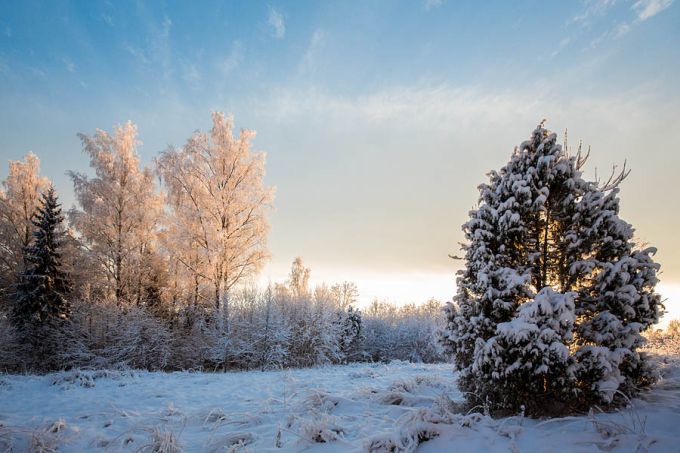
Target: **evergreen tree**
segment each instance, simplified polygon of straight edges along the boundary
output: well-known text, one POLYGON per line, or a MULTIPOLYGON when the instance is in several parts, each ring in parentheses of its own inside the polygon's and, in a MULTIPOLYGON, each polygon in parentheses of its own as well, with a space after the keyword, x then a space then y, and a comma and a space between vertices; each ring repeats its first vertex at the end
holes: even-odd
POLYGON ((361 359, 361 350, 363 339, 361 311, 357 309, 356 310, 350 305, 346 312, 338 312, 340 327, 339 338, 340 350, 342 358, 345 363, 357 361, 361 359))
POLYGON ((587 158, 578 153, 572 157, 556 141, 556 135, 539 124, 529 140, 517 147, 509 162, 498 172, 491 172, 489 183, 480 185, 479 208, 470 212, 470 219, 463 227, 467 241, 465 245, 465 268, 459 272, 457 295, 446 310, 448 320, 444 335, 445 348, 451 353, 460 372, 460 385, 474 403, 483 403, 493 410, 520 410, 521 405, 531 402, 533 413, 545 413, 550 401, 552 410, 568 411, 612 402, 617 391, 631 392, 651 382, 653 377, 645 358, 636 351, 643 341, 640 332, 657 321, 663 307, 654 289, 659 266, 652 259, 654 248, 639 249, 633 239, 633 227, 619 218, 618 184, 627 176, 625 170, 603 184, 586 181, 580 171, 587 158))
POLYGON ((20 275, 17 287, 17 298, 13 314, 14 321, 20 328, 29 325, 38 326, 50 321, 68 319, 71 308, 66 296, 70 291, 70 283, 67 275, 62 269, 60 248, 62 244, 64 232, 62 225, 64 218, 53 187, 51 187, 41 196, 41 204, 32 220, 35 229, 33 233, 33 240, 24 250, 27 269, 20 275))

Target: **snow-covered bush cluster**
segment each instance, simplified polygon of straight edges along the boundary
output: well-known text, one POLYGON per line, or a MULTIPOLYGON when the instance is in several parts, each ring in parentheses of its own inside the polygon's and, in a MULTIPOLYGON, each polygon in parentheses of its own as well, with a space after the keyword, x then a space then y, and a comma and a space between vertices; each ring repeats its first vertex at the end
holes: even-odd
POLYGON ((375 302, 363 313, 351 305, 356 302, 356 287, 348 282, 331 286, 322 285, 312 290, 307 287, 307 281, 296 283, 296 273, 309 272, 298 258, 294 263, 289 281, 263 290, 248 287, 231 293, 228 315, 224 307, 216 312, 212 306, 188 306, 175 311, 155 311, 146 306, 120 307, 105 300, 74 300, 68 320, 34 327, 32 332, 39 333, 41 353, 37 355, 6 316, 0 318, 0 369, 17 371, 74 368, 113 368, 120 367, 153 370, 199 369, 206 370, 247 369, 270 369, 365 361, 389 361, 394 359, 429 363, 445 360, 434 332, 443 325, 444 319, 440 304, 434 301, 418 306, 409 305, 401 307, 375 302))
POLYGON ((604 183, 587 181, 580 171, 587 157, 581 154, 571 155, 557 143, 557 137, 540 124, 529 140, 517 147, 506 167, 489 173, 489 182, 481 185, 479 204, 463 227, 467 241, 464 246, 465 268, 460 271, 454 303, 447 306, 447 325, 442 340, 461 372, 459 382, 472 404, 495 411, 520 411, 524 407, 529 414, 563 413, 614 402, 621 393, 630 394, 652 382, 655 375, 639 348, 644 342, 641 332, 658 321, 663 307, 655 288, 659 266, 652 259, 656 249, 639 245, 633 238, 633 228, 619 217, 619 184, 626 176, 625 170, 604 183))
POLYGON ((644 332, 646 342, 643 348, 646 351, 664 356, 671 356, 680 357, 680 320, 675 319, 670 321, 666 329, 665 330, 657 329, 650 329, 644 332))

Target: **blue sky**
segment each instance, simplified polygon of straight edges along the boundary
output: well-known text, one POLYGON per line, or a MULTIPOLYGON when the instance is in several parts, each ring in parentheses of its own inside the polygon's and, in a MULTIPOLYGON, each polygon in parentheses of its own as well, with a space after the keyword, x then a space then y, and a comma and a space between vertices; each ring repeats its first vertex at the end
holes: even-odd
POLYGON ((208 128, 212 109, 234 113, 236 125, 257 130, 256 147, 268 152, 267 182, 277 187, 276 211, 272 215, 271 250, 273 257, 262 278, 282 279, 295 255, 303 256, 319 280, 350 279, 358 281, 365 298, 377 296, 400 300, 447 299, 453 292, 453 273, 458 265, 447 258, 462 238, 460 227, 476 200, 476 188, 488 170, 502 166, 512 150, 543 117, 559 133, 569 128, 570 141, 592 145, 591 172, 606 173, 612 164, 627 161, 633 172, 622 188, 623 216, 637 227, 638 236, 658 247, 666 294, 680 294, 680 240, 674 229, 678 223, 676 174, 680 158, 680 76, 680 6, 671 0, 469 2, 427 1, 227 2, 68 2, 1 1, 0 11, 0 159, 18 159, 30 150, 41 156, 43 173, 53 179, 68 206, 74 197, 65 170, 87 170, 76 133, 105 129, 132 119, 139 127, 142 159, 147 163, 169 144, 181 145, 193 130, 208 128))

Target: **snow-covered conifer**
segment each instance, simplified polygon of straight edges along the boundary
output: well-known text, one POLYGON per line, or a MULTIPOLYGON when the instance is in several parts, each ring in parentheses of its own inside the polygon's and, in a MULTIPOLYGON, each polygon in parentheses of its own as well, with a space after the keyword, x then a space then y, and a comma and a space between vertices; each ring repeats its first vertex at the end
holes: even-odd
POLYGON ((467 241, 465 245, 465 268, 459 272, 457 296, 446 309, 447 321, 442 341, 461 372, 460 384, 475 405, 482 402, 497 410, 519 410, 533 392, 534 413, 546 412, 535 395, 553 395, 563 411, 611 402, 616 391, 630 392, 654 380, 648 364, 636 350, 642 343, 640 332, 658 320, 662 306, 654 289, 659 266, 652 259, 655 249, 638 247, 633 238, 633 228, 619 217, 618 185, 626 176, 625 170, 603 184, 584 180, 581 170, 587 156, 571 155, 558 144, 556 134, 544 129, 542 122, 527 141, 516 148, 509 162, 498 172, 491 172, 489 182, 480 186, 479 205, 463 228, 467 241))
POLYGON ((361 360, 361 350, 363 339, 362 323, 361 310, 355 309, 350 305, 345 312, 339 312, 340 330, 340 334, 339 343, 343 362, 351 362, 361 360))
POLYGON ((61 257, 60 248, 62 244, 63 230, 63 216, 54 190, 51 186, 41 198, 41 205, 38 209, 32 221, 35 229, 33 233, 33 240, 24 250, 27 268, 19 278, 13 315, 16 325, 23 326, 28 324, 39 325, 47 321, 68 318, 70 311, 70 304, 66 297, 70 290, 70 283, 68 277, 61 268, 61 257))

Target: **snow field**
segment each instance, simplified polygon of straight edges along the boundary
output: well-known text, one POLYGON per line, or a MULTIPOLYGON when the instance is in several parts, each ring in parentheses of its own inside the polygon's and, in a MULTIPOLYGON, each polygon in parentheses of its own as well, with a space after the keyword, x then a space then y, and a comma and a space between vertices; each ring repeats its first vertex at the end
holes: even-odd
POLYGON ((548 420, 533 420, 518 416, 495 420, 480 414, 461 414, 459 402, 463 399, 456 387, 451 364, 426 365, 395 362, 388 364, 359 364, 267 372, 201 373, 187 372, 165 373, 128 371, 73 371, 37 376, 0 375, 0 451, 121 452, 213 452, 224 451, 261 452, 320 452, 405 451, 435 452, 448 451, 532 452, 648 451, 671 452, 680 450, 680 358, 665 358, 663 377, 657 387, 618 412, 548 420))
POLYGON ((163 373, 129 371, 75 371, 36 376, 5 375, 0 377, 0 452, 13 445, 14 451, 24 451, 36 439, 63 452, 153 450, 154 443, 174 444, 186 452, 222 451, 362 451, 368 438, 393 431, 395 421, 406 413, 429 406, 443 393, 457 395, 450 365, 422 365, 394 362, 390 364, 361 364, 268 372, 198 373, 187 372, 163 373))

